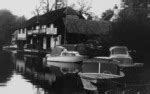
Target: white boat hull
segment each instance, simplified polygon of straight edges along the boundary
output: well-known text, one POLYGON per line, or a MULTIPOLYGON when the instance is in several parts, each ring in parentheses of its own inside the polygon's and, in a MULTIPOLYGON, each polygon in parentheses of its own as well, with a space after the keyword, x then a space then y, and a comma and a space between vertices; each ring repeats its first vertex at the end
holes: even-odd
POLYGON ((127 68, 128 67, 143 67, 144 64, 142 63, 135 63, 131 64, 118 64, 119 67, 127 68))
POLYGON ((120 75, 111 74, 103 73, 81 73, 80 71, 79 75, 81 78, 90 79, 94 79, 92 80, 96 79, 94 80, 103 79, 109 79, 120 78, 125 76, 123 72, 120 72, 120 75))
POLYGON ((89 90, 96 91, 98 89, 97 86, 96 86, 91 83, 97 83, 97 80, 93 80, 85 79, 81 78, 81 79, 83 86, 84 89, 89 90))
POLYGON ((55 67, 59 68, 61 72, 65 74, 66 73, 76 73, 80 71, 81 69, 81 64, 72 63, 60 62, 62 63, 58 62, 47 62, 46 66, 52 68, 50 67, 55 67))
POLYGON ((47 56, 47 61, 50 62, 79 62, 83 61, 83 56, 56 56, 52 57, 54 56, 49 56, 48 58, 47 56))
POLYGON ((63 68, 74 68, 79 67, 79 65, 75 63, 71 63, 61 62, 62 63, 58 62, 47 62, 47 65, 48 67, 53 66, 63 68))

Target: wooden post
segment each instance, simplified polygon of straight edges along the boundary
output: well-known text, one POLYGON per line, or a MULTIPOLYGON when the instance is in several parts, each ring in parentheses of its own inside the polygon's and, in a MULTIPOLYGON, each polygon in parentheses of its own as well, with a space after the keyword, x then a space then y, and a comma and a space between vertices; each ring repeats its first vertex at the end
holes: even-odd
POLYGON ((110 92, 108 91, 107 91, 103 94, 108 94, 110 92))
POLYGON ((125 94, 125 90, 123 90, 123 94, 125 94))
POLYGON ((96 89, 94 92, 93 90, 93 94, 99 94, 99 93, 96 89))
POLYGON ((125 94, 126 90, 126 86, 127 87, 125 82, 125 87, 123 91, 123 94, 125 94))
POLYGON ((46 37, 43 37, 43 49, 46 49, 46 37))
POLYGON ((140 91, 138 91, 137 94, 140 94, 140 91))

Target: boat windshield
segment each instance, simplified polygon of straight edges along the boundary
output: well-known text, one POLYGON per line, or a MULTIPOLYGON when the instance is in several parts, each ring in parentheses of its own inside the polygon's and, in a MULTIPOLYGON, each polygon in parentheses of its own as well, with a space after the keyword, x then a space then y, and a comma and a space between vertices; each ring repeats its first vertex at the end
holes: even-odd
POLYGON ((112 49, 111 53, 114 55, 115 54, 125 54, 125 56, 128 52, 127 49, 123 48, 116 48, 112 49))
POLYGON ((62 55, 65 56, 76 56, 76 54, 75 53, 67 52, 63 52, 62 55))

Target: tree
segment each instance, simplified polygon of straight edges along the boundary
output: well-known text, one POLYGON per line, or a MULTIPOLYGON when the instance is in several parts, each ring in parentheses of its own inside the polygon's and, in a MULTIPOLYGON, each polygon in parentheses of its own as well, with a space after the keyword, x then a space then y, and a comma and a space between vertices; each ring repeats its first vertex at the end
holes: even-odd
POLYGON ((91 0, 78 0, 77 2, 79 6, 79 13, 81 14, 85 14, 87 17, 87 19, 91 20, 92 18, 91 12, 88 11, 92 8, 91 5, 91 0))
POLYGON ((22 27, 23 26, 25 21, 26 21, 28 20, 24 17, 26 16, 19 16, 21 17, 16 16, 15 19, 16 19, 13 26, 12 25, 12 29, 17 29, 15 28, 22 27))
POLYGON ((91 4, 91 0, 78 0, 77 2, 79 6, 79 11, 81 14, 85 13, 85 14, 91 9, 91 5, 89 4, 91 4))
POLYGON ((52 11, 52 10, 56 4, 55 4, 54 0, 39 0, 39 5, 37 6, 36 7, 34 11, 33 12, 34 15, 38 16, 42 13, 47 13, 51 11, 52 11))
POLYGON ((41 12, 41 6, 36 6, 35 10, 32 12, 35 16, 39 16, 41 12))
POLYGON ((147 18, 145 14, 146 14, 146 11, 141 9, 137 9, 129 7, 125 9, 120 12, 118 21, 113 23, 113 37, 115 41, 113 42, 116 43, 118 45, 126 45, 133 48, 137 48, 137 49, 141 47, 142 48, 145 44, 145 47, 149 47, 150 45, 148 46, 146 41, 150 39, 149 36, 150 36, 149 32, 150 28, 149 29, 150 24, 148 23, 147 18))
POLYGON ((40 2, 40 6, 42 9, 44 13, 46 13, 50 11, 50 1, 48 0, 41 0, 40 2))
POLYGON ((113 15, 113 10, 109 9, 102 13, 102 16, 101 16, 103 20, 110 20, 113 15))
POLYGON ((25 21, 25 17, 24 16, 20 17, 18 17, 14 15, 8 10, 4 9, 5 10, 0 10, 0 45, 10 43, 12 31, 22 23, 25 21))

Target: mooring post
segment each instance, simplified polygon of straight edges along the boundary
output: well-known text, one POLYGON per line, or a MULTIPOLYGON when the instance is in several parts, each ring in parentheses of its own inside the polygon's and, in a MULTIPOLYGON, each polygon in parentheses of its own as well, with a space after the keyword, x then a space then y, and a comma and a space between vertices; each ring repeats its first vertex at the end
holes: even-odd
POLYGON ((137 94, 140 94, 140 91, 138 91, 137 94))

